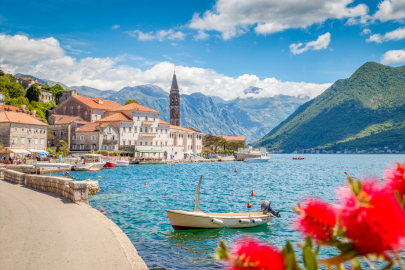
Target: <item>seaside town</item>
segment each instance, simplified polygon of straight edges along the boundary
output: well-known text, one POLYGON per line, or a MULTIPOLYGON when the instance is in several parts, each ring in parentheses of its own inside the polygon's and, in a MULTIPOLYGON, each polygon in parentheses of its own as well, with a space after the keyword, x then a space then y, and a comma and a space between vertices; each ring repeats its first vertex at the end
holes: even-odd
POLYGON ((211 270, 344 270, 405 270, 405 0, 333 0, 283 1, 271 0, 143 1, 139 0, 97 1, 54 1, 0 0, 0 270, 41 269, 76 270, 211 270))

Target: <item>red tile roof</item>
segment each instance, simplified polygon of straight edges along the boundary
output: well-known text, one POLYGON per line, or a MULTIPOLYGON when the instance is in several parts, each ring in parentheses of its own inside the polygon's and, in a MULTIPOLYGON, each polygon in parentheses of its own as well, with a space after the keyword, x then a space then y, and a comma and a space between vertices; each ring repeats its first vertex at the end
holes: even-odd
POLYGON ((127 121, 132 122, 132 119, 127 116, 121 112, 119 112, 111 115, 98 120, 95 122, 112 122, 127 121))
POLYGON ((10 105, 0 105, 0 109, 1 111, 5 111, 8 109, 6 108, 11 108, 11 111, 14 112, 18 112, 16 111, 21 110, 23 109, 10 105))
POLYGON ((170 125, 170 123, 164 121, 159 119, 159 125, 170 125))
MULTIPOLYGON (((61 119, 54 123, 57 125, 64 124, 69 124, 70 122, 77 121, 85 121, 80 117, 76 116, 70 117, 72 116, 60 116, 61 119)), ((58 118, 60 117, 55 117, 58 118)))
POLYGON ((114 101, 107 100, 103 100, 100 98, 88 98, 81 95, 76 96, 72 97, 83 103, 91 108, 96 109, 107 110, 111 110, 119 108, 123 106, 118 103, 114 101), (101 102, 103 104, 100 104, 100 100, 101 102))
POLYGON ((158 111, 154 110, 139 104, 135 103, 130 103, 132 104, 128 104, 119 108, 109 110, 110 112, 114 112, 131 111, 141 111, 148 112, 159 113, 158 111))
POLYGON ((30 115, 24 113, 8 112, 0 112, 0 123, 17 123, 35 125, 43 126, 47 126, 48 125, 36 119, 30 115))
POLYGON ((200 133, 200 131, 197 131, 191 128, 181 127, 183 126, 170 125, 170 129, 174 129, 188 132, 191 132, 196 133, 194 132, 200 133))
POLYGON ((232 136, 220 135, 216 135, 214 136, 219 137, 225 139, 227 141, 245 141, 245 137, 241 136, 232 136))
POLYGON ((107 126, 110 123, 92 123, 88 122, 83 126, 79 128, 76 132, 97 132, 99 127, 103 128, 107 126))

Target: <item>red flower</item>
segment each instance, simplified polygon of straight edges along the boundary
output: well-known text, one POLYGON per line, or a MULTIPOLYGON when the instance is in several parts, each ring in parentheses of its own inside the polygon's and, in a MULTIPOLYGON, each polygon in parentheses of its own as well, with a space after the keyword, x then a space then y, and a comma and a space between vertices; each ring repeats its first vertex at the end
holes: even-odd
POLYGON ((273 247, 269 245, 262 243, 255 239, 246 238, 241 240, 231 249, 236 257, 237 258, 231 261, 232 267, 227 270, 240 270, 244 269, 255 270, 285 270, 284 260, 282 255, 280 251, 273 247))
POLYGON ((350 190, 345 190, 342 199, 342 205, 340 217, 345 228, 347 237, 353 241, 355 249, 361 254, 375 253, 380 254, 389 250, 398 250, 404 244, 405 236, 405 216, 394 194, 388 190, 380 189, 377 184, 366 180, 363 184, 361 189, 357 195, 350 190))
POLYGON ((393 190, 397 190, 399 194, 400 194, 402 198, 405 194, 405 162, 404 164, 396 163, 397 166, 390 169, 385 169, 384 172, 384 178, 387 182, 387 187, 393 190))
POLYGON ((310 236, 318 242, 323 241, 327 241, 331 240, 332 231, 337 222, 336 214, 334 210, 331 205, 324 201, 320 199, 311 198, 306 201, 304 206, 299 209, 301 216, 295 220, 294 225, 295 229, 302 232, 303 236, 312 235, 310 236))

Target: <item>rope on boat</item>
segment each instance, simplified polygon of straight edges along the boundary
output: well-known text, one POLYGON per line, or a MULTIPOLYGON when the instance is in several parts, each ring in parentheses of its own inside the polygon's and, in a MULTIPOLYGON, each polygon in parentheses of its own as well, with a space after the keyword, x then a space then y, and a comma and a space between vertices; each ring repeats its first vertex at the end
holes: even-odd
POLYGON ((275 221, 285 226, 291 226, 287 224, 285 224, 281 222, 276 219, 274 219, 275 221))

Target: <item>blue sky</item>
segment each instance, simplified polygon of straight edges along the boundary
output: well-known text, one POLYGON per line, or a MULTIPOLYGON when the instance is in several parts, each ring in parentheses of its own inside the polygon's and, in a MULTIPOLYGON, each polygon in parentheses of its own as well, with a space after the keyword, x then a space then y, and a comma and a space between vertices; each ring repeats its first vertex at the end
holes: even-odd
POLYGON ((405 0, 367 1, 337 0, 314 1, 287 0, 283 1, 237 0, 202 1, 58 1, 44 0, 40 1, 0 0, 0 37, 0 66, 6 71, 27 73, 43 78, 59 81, 68 85, 85 85, 105 90, 109 89, 118 90, 123 87, 149 83, 158 85, 168 91, 172 73, 175 68, 183 93, 202 92, 208 95, 218 95, 224 98, 244 97, 243 90, 250 86, 264 88, 260 96, 283 94, 316 96, 338 79, 346 78, 368 60, 395 66, 405 64, 405 33, 402 29, 405 17, 405 0))

